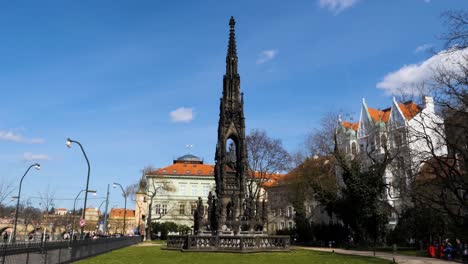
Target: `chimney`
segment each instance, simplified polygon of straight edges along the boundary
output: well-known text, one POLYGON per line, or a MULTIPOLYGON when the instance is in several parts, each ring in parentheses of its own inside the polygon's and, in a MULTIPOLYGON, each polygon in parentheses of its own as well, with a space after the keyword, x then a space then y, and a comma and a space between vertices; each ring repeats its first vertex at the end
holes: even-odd
POLYGON ((422 101, 424 109, 428 109, 426 110, 433 113, 435 111, 434 106, 434 101, 433 97, 427 96, 423 96, 422 99, 422 101))

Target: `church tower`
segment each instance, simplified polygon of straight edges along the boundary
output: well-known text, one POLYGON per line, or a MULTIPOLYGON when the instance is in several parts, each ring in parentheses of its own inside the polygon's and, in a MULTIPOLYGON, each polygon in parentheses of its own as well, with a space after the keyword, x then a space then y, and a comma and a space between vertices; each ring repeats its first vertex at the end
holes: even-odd
POLYGON ((218 202, 217 210, 218 226, 218 230, 222 229, 224 225, 231 229, 236 229, 240 223, 243 213, 243 205, 245 201, 245 183, 248 168, 247 165, 247 151, 245 139, 245 121, 243 109, 243 95, 240 91, 240 77, 238 73, 238 61, 235 34, 235 21, 232 16, 229 23, 230 29, 229 40, 226 61, 226 72, 223 79, 223 92, 220 104, 220 111, 218 127, 218 138, 215 157, 215 166, 216 194, 218 202))

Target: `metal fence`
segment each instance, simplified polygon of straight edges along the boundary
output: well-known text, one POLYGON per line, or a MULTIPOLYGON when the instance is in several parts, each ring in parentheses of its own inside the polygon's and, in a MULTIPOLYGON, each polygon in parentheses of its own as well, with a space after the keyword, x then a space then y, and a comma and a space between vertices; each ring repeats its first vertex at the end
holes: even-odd
POLYGON ((56 241, 36 242, 29 243, 24 242, 0 245, 0 264, 52 264, 69 263, 92 256, 100 254, 135 244, 141 242, 142 238, 138 236, 136 237, 104 238, 93 240, 56 241))

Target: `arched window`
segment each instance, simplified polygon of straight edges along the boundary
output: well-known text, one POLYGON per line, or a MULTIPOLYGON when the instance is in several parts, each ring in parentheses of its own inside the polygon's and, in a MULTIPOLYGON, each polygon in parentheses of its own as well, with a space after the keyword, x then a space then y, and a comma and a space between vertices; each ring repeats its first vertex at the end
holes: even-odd
POLYGON ((384 148, 387 148, 387 139, 385 135, 382 135, 381 138, 381 143, 384 148))
POLYGON ((234 140, 230 138, 229 138, 226 143, 226 155, 228 162, 230 162, 235 163, 237 159, 236 150, 236 144, 234 140))
POLYGON ((352 154, 355 155, 357 154, 357 150, 356 143, 354 142, 352 142, 352 147, 351 145, 352 150, 352 154))

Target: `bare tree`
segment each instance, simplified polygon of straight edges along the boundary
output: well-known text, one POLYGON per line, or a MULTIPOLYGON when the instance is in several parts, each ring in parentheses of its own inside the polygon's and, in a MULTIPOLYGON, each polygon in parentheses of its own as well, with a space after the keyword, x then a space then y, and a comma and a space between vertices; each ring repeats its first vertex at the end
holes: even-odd
POLYGON ((287 151, 283 147, 282 142, 278 139, 273 139, 269 137, 265 131, 254 129, 250 133, 246 138, 246 141, 248 153, 248 162, 249 168, 247 186, 248 195, 255 201, 259 200, 263 194, 262 189, 263 185, 268 182, 274 180, 275 176, 287 170, 291 164, 291 158, 287 151))
POLYGON ((3 180, 1 181, 0 182, 0 207, 3 206, 4 206, 4 201, 12 194, 13 190, 13 188, 12 183, 7 182, 3 180))
POLYGON ((419 122, 419 129, 411 132, 424 143, 422 147, 417 149, 413 155, 421 157, 422 163, 418 164, 420 169, 414 177, 413 188, 413 198, 415 202, 437 211, 451 219, 451 226, 457 226, 466 233, 466 223, 468 223, 468 177, 467 173, 468 155, 468 17, 468 11, 451 11, 443 14, 447 20, 448 32, 441 37, 446 41, 445 50, 440 52, 446 59, 444 64, 437 65, 433 70, 432 82, 429 88, 434 97, 435 109, 445 119, 435 119, 428 115, 424 116, 419 122), (430 135, 435 135, 436 140, 430 135))
POLYGON ((55 190, 51 189, 49 185, 48 184, 46 188, 44 191, 40 192, 39 193, 40 201, 40 205, 43 211, 46 215, 46 221, 47 221, 49 217, 49 213, 50 209, 54 207, 56 198, 55 197, 55 190))
POLYGON ((146 166, 142 171, 142 176, 138 184, 138 190, 146 193, 146 197, 148 202, 147 214, 146 218, 147 224, 146 239, 151 241, 151 227, 153 221, 161 218, 165 215, 162 210, 156 211, 156 215, 153 215, 153 209, 155 209, 154 201, 157 196, 165 192, 170 192, 175 190, 171 183, 165 179, 164 179, 163 175, 159 173, 159 170, 155 169, 151 166, 146 166))

